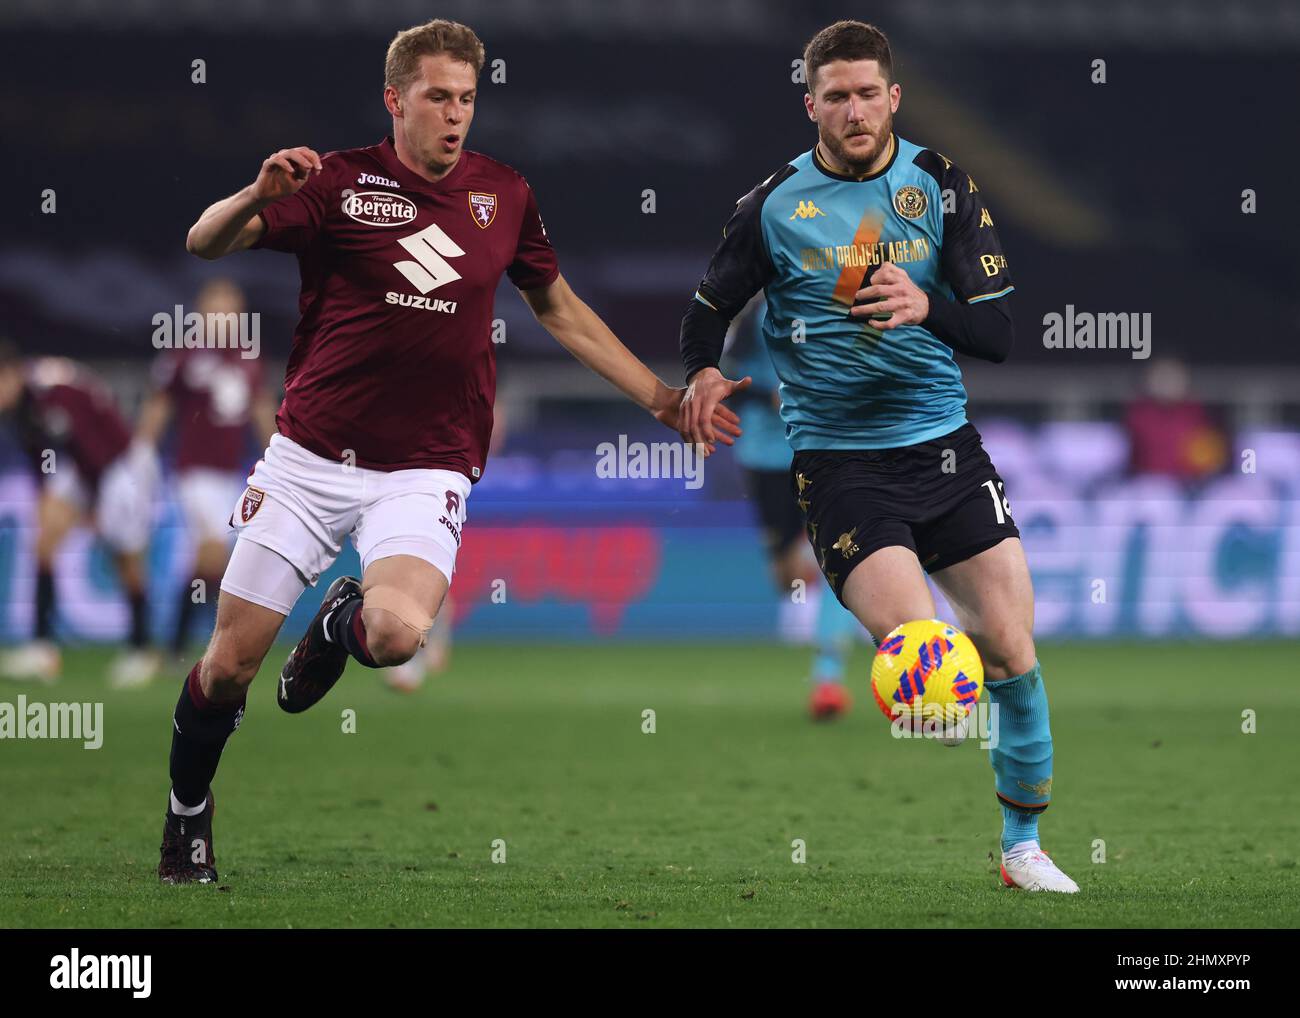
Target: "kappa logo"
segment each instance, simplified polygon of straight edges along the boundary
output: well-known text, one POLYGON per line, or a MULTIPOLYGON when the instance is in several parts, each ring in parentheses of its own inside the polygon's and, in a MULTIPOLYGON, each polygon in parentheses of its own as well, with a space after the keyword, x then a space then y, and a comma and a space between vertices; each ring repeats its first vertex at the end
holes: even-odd
POLYGON ((471 213, 476 225, 481 229, 485 229, 493 222, 497 208, 497 196, 493 194, 470 192, 468 198, 471 213))
POLYGON ((796 210, 789 218, 791 220, 798 219, 802 220, 812 218, 818 215, 826 216, 825 212, 818 208, 812 200, 802 200, 798 202, 796 210))
POLYGON ((240 517, 242 522, 246 524, 255 516, 263 503, 265 496, 265 492, 249 485, 245 490, 240 507, 240 517))

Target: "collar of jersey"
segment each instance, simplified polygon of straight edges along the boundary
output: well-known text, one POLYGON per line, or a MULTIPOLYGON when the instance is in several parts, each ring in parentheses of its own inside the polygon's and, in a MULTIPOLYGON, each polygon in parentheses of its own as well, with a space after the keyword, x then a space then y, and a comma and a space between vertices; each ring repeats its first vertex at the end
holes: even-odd
POLYGON ((397 156, 392 135, 385 137, 378 147, 382 161, 388 170, 403 187, 435 192, 445 190, 457 180, 462 173, 470 151, 462 148, 460 157, 452 171, 437 182, 429 181, 415 173, 405 166, 397 156))
POLYGON ((823 161, 819 154, 817 144, 812 151, 813 162, 816 168, 825 175, 837 180, 849 182, 864 182, 876 179, 887 173, 892 167, 898 155, 898 146, 896 136, 891 132, 889 143, 892 148, 888 159, 883 167, 874 173, 863 176, 854 176, 839 173, 829 168, 823 161))

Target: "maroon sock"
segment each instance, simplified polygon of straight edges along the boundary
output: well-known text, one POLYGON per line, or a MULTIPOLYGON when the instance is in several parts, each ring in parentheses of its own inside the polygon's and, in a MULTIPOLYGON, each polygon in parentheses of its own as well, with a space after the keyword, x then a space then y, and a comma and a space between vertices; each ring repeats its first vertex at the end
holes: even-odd
POLYGON ((180 802, 188 806, 197 806, 204 802, 213 779, 226 741, 237 728, 243 716, 245 703, 214 704, 203 694, 199 680, 201 659, 190 672, 182 688, 173 719, 170 771, 173 791, 180 802))
POLYGON ((366 667, 375 668, 380 667, 373 658, 368 649, 362 613, 363 600, 358 598, 348 604, 330 619, 330 636, 337 643, 345 648, 352 656, 366 667))

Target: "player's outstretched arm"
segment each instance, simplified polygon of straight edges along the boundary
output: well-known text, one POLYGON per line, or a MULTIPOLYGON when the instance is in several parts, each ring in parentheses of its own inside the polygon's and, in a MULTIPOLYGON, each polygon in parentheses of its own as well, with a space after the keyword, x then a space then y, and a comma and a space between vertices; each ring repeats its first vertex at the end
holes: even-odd
POLYGON ((209 260, 219 258, 234 251, 248 249, 262 234, 266 226, 257 213, 274 202, 297 192, 312 174, 320 172, 322 167, 319 155, 311 148, 297 147, 278 151, 265 159, 254 182, 232 195, 209 206, 189 230, 186 247, 189 252, 209 260))
MULTIPOLYGON (((558 276, 547 286, 521 292, 540 324, 582 364, 610 383, 672 430, 680 431, 679 418, 684 389, 675 389, 666 385, 618 339, 599 317, 572 290, 562 276, 558 276)), ((712 434, 715 440, 731 446, 740 432, 739 417, 727 407, 717 406, 712 417, 712 434)), ((713 441, 703 443, 708 454, 715 450, 713 441)))

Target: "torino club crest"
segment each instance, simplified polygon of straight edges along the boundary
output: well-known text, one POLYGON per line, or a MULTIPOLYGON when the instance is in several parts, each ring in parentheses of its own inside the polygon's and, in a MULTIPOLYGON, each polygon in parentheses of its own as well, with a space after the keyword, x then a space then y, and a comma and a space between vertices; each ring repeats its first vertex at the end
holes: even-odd
POLYGON ((264 491, 248 485, 241 501, 240 514, 241 521, 246 524, 253 518, 261 507, 264 499, 264 491))
POLYGON ((497 195, 470 191, 468 198, 472 216, 477 226, 481 229, 486 229, 494 219, 497 207, 497 195))

